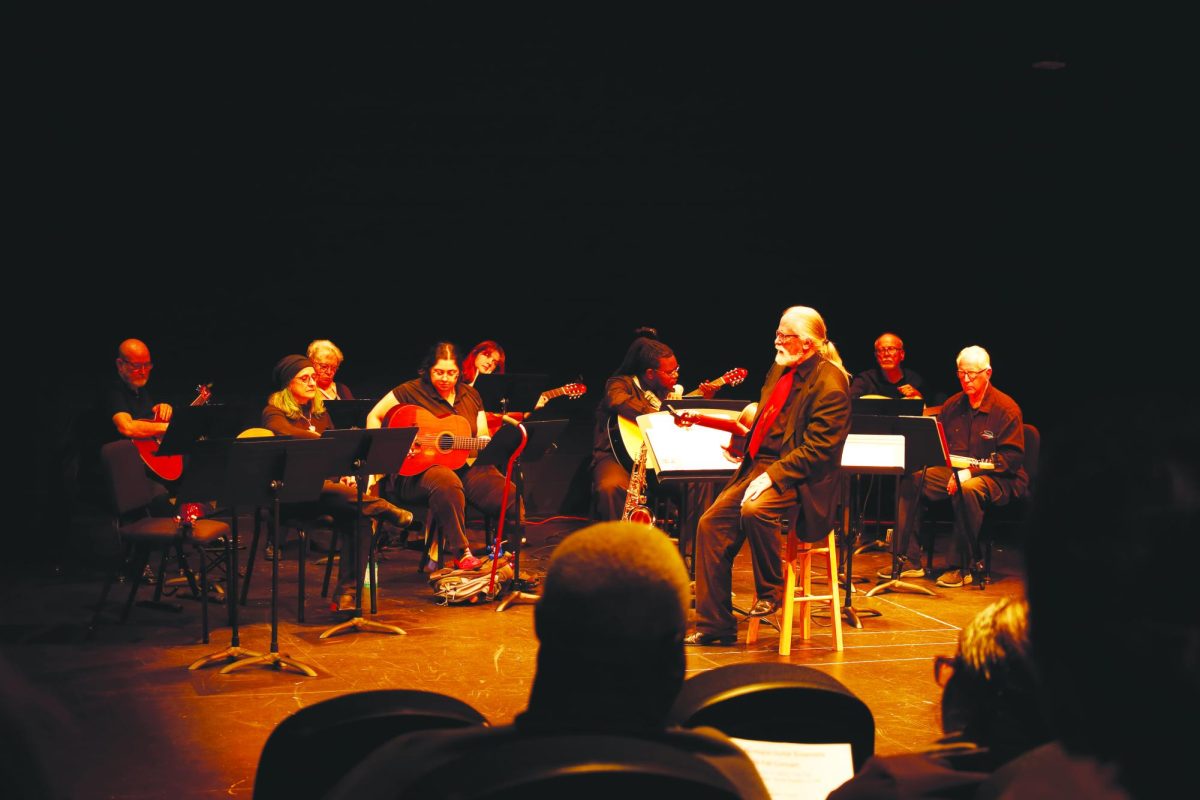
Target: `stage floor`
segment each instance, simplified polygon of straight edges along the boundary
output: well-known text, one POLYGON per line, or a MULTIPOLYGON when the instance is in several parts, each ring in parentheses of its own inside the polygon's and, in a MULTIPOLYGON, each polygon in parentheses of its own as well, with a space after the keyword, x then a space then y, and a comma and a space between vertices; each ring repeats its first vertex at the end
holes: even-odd
MULTIPOLYGON (((258 755, 273 726, 298 709, 344 693, 383 688, 425 689, 452 695, 474 706, 494 724, 508 723, 524 707, 537 659, 531 605, 516 604, 499 614, 495 604, 438 606, 425 576, 416 572, 420 552, 391 548, 381 566, 379 620, 404 628, 406 636, 354 631, 321 641, 320 633, 346 616, 330 612, 319 592, 324 569, 310 551, 305 625, 296 623, 296 549, 293 543, 281 564, 280 651, 310 664, 319 674, 314 678, 257 666, 222 676, 217 665, 191 672, 185 667, 204 654, 222 651, 231 641, 224 605, 211 604, 212 641, 200 644, 199 603, 186 597, 181 614, 135 606, 126 625, 116 621, 125 587, 115 586, 96 637, 85 640, 85 629, 101 584, 95 565, 79 566, 64 555, 55 569, 9 565, 2 592, 0 635, 4 657, 17 672, 66 711, 60 724, 46 711, 57 738, 55 750, 72 796, 126 798, 251 796, 258 755)), ((688 649, 689 675, 732 662, 783 661, 815 667, 837 678, 864 699, 874 714, 877 727, 876 753, 891 754, 922 749, 940 735, 939 696, 930 665, 935 654, 953 654, 958 632, 981 608, 999 597, 1023 593, 1021 554, 1001 541, 994 554, 993 583, 986 588, 938 589, 931 581, 913 580, 934 590, 936 597, 897 591, 864 598, 888 555, 870 551, 854 557, 853 574, 871 580, 857 583, 852 605, 881 615, 862 617, 862 629, 844 627, 845 651, 834 652, 827 620, 817 620, 810 641, 795 640, 790 657, 777 655, 778 634, 764 625, 757 645, 744 644, 744 627, 737 647, 688 649)), ((270 563, 258 558, 248 605, 239 609, 242 647, 265 652, 270 640, 270 563)), ((522 574, 539 579, 556 544, 585 522, 569 519, 530 524, 521 561, 522 574)), ((744 548, 735 565, 734 588, 739 603, 753 601, 749 556, 744 548)), ((143 587, 138 598, 149 599, 153 587, 143 587)))

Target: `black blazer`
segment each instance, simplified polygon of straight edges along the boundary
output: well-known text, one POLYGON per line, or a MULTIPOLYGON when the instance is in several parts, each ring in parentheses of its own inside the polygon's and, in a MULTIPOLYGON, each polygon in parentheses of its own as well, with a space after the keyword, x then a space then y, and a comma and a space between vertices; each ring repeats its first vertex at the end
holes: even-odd
MULTIPOLYGON (((783 447, 779 458, 766 469, 776 489, 782 492, 795 488, 804 513, 804 524, 796 526, 801 541, 811 542, 823 539, 833 526, 838 503, 841 498, 841 456, 850 425, 850 400, 847 377, 839 368, 817 356, 798 368, 796 380, 802 382, 793 412, 785 422, 783 447)), ((766 407, 777 381, 786 369, 774 363, 767 374, 760 397, 759 412, 766 407)), ((734 481, 742 478, 751 468, 747 457, 734 475, 734 481)), ((750 433, 759 421, 757 414, 750 433)))

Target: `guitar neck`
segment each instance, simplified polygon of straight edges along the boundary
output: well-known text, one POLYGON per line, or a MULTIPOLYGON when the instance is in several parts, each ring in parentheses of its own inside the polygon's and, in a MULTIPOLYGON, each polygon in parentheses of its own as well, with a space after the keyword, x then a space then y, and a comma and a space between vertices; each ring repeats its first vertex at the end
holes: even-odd
POLYGON ((687 414, 686 418, 689 423, 711 428, 737 435, 744 435, 748 432, 747 428, 736 419, 698 414, 687 414))

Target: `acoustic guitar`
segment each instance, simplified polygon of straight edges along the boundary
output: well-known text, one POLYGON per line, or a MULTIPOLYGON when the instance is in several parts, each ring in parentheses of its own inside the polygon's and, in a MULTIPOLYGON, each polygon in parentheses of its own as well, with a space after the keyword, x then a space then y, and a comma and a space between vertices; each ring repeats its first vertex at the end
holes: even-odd
MULTIPOLYGON (((610 448, 616 460, 627 470, 631 470, 638 459, 644 439, 641 430, 636 421, 614 414, 609 420, 608 429, 610 448)), ((747 372, 744 368, 733 368, 709 383, 719 388, 723 386, 736 386, 745 379, 747 372)), ((648 451, 646 468, 657 471, 657 464, 652 453, 648 451)), ((699 396, 700 392, 698 388, 684 396, 689 397, 699 396)), ((667 399, 678 399, 669 395, 667 399)))
MULTIPOLYGON (((174 481, 179 479, 183 472, 184 464, 182 455, 158 456, 157 452, 161 443, 161 436, 142 438, 136 438, 132 440, 147 468, 166 481, 174 481)), ((198 396, 188 405, 195 406, 205 405, 211 397, 211 384, 197 386, 198 396)))
POLYGON ((418 431, 408 456, 401 466, 399 474, 403 476, 418 475, 436 463, 456 470, 468 462, 473 463, 475 454, 486 447, 491 439, 472 436, 470 423, 466 418, 453 414, 443 417, 438 417, 419 406, 411 405, 397 405, 388 412, 383 421, 383 427, 417 427, 418 431))

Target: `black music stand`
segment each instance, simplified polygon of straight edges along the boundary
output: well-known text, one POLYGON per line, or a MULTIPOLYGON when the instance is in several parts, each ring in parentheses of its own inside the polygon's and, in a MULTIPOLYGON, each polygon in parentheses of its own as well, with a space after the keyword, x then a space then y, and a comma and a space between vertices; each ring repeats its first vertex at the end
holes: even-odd
MULTIPOLYGON (((235 439, 197 442, 190 447, 191 459, 183 477, 180 489, 184 496, 203 496, 213 498, 220 504, 229 508, 231 520, 231 536, 225 543, 230 584, 236 583, 238 572, 238 540, 237 487, 230 486, 226 479, 228 472, 227 467, 230 457, 229 450, 235 439)), ((222 651, 204 656, 189 665, 188 670, 195 670, 216 662, 226 660, 236 660, 248 657, 261 657, 263 653, 241 648, 236 597, 228 596, 227 600, 231 639, 230 646, 222 651)))
MULTIPOLYGON (((905 460, 904 473, 908 474, 930 466, 947 464, 948 459, 943 440, 937 426, 937 417, 915 416, 899 416, 895 417, 865 417, 861 428, 871 428, 861 433, 882 433, 904 436, 905 448, 905 460)), ((872 597, 880 592, 892 590, 906 590, 936 597, 936 593, 926 587, 908 583, 900 579, 900 557, 899 546, 901 521, 905 523, 904 528, 912 536, 911 524, 920 505, 919 497, 910 510, 910 518, 904 521, 897 519, 897 529, 892 536, 892 567, 891 578, 877 585, 866 593, 866 597, 872 597)), ((901 478, 898 478, 896 491, 898 504, 901 478)))
MULTIPOLYGON (((520 425, 502 425, 489 445, 476 460, 476 464, 495 464, 499 470, 503 464, 506 479, 505 492, 510 474, 514 477, 513 482, 517 489, 518 498, 523 498, 524 487, 520 464, 522 459, 537 461, 556 445, 556 440, 569 424, 567 419, 550 419, 525 422, 520 425)), ((520 550, 525 541, 523 537, 512 538, 511 549, 513 556, 514 577, 510 593, 496 606, 498 612, 519 601, 536 602, 538 595, 530 592, 534 585, 520 577, 520 550)), ((492 549, 493 565, 502 554, 505 544, 500 534, 505 516, 503 509, 499 519, 496 541, 492 549)))
MULTIPOLYGON (((272 545, 278 553, 280 522, 280 504, 315 501, 320 495, 325 478, 331 471, 330 459, 335 446, 333 442, 316 439, 272 439, 236 439, 228 445, 229 457, 225 477, 227 494, 232 505, 251 504, 257 506, 270 505, 273 512, 272 545)), ((219 672, 223 675, 248 666, 265 666, 292 670, 316 678, 317 672, 303 662, 280 653, 278 642, 278 580, 279 558, 272 562, 271 629, 270 652, 263 654, 250 655, 225 666, 219 672)), ((214 654, 198 660, 189 668, 194 669, 226 657, 228 652, 214 654)))
MULTIPOLYGON (((891 398, 881 395, 867 395, 852 399, 852 415, 851 432, 855 433, 860 432, 860 417, 877 416, 892 417, 901 415, 922 416, 924 409, 924 400, 919 398, 891 398)), ((859 555, 865 552, 889 550, 890 546, 887 541, 878 538, 880 522, 882 492, 877 492, 876 497, 876 514, 875 527, 877 539, 852 549, 852 555, 859 555)), ((865 531, 865 516, 860 512, 856 535, 865 531)), ((866 497, 860 500, 856 497, 856 509, 864 512, 866 497), (862 502, 864 506, 858 506, 857 502, 862 502)), ((861 494, 861 481, 856 481, 854 487, 855 494, 861 494)), ((852 538, 851 544, 857 540, 852 538)))
POLYGON ((324 400, 324 406, 329 414, 334 427, 338 429, 365 428, 367 416, 376 404, 377 400, 367 399, 350 399, 348 400, 324 400))
POLYGON ((212 439, 232 439, 244 428, 249 410, 245 405, 206 404, 198 406, 184 406, 175 410, 157 451, 157 455, 188 455, 197 442, 212 439))
MULTIPOLYGON (((873 609, 855 609, 852 602, 853 588, 853 568, 854 544, 863 527, 863 509, 859 496, 861 492, 861 479, 863 475, 903 475, 905 468, 905 445, 903 437, 896 434, 868 434, 852 432, 848 437, 843 449, 841 465, 842 472, 850 476, 851 495, 843 505, 843 534, 846 548, 843 614, 852 627, 862 629, 861 616, 882 616, 880 611, 873 609)), ((911 587, 918 591, 922 587, 911 587)))
POLYGON ((493 374, 478 374, 473 385, 483 399, 484 409, 503 414, 511 412, 533 412, 540 394, 549 386, 549 377, 544 374, 491 373, 493 374))
MULTIPOLYGON (((362 506, 365 488, 371 474, 395 474, 407 457, 418 428, 392 428, 341 430, 325 430, 321 439, 336 442, 336 449, 332 456, 334 468, 330 475, 354 475, 357 491, 357 515, 352 533, 357 539, 359 527, 363 522, 362 506)), ((366 630, 404 635, 405 631, 399 627, 362 618, 363 554, 356 540, 354 572, 355 576, 355 608, 352 618, 336 625, 323 632, 319 638, 324 639, 347 630, 366 630)), ((375 556, 375 535, 368 537, 366 568, 371 576, 371 614, 377 613, 377 572, 375 556)))
MULTIPOLYGON (((157 455, 163 456, 180 455, 188 459, 198 443, 207 440, 233 439, 243 427, 250 410, 245 405, 207 404, 195 406, 184 406, 175 410, 170 423, 160 442, 157 455)), ((181 495, 178 490, 175 495, 203 499, 207 501, 217 497, 217 492, 205 492, 213 487, 212 480, 207 480, 208 486, 194 479, 190 483, 187 495, 181 495)), ((168 586, 178 585, 190 579, 177 577, 166 580, 163 585, 168 586)), ((227 581, 232 588, 236 583, 236 564, 227 581)), ((139 605, 150 603, 161 607, 156 595, 156 601, 141 601, 139 605)), ((223 596, 228 593, 217 583, 216 587, 223 596)), ((217 508, 211 514, 222 514, 224 510, 217 508)), ((231 527, 236 532, 236 518, 231 527)), ((184 486, 180 478, 180 490, 184 486)), ((183 476, 191 467, 190 463, 183 476)))

